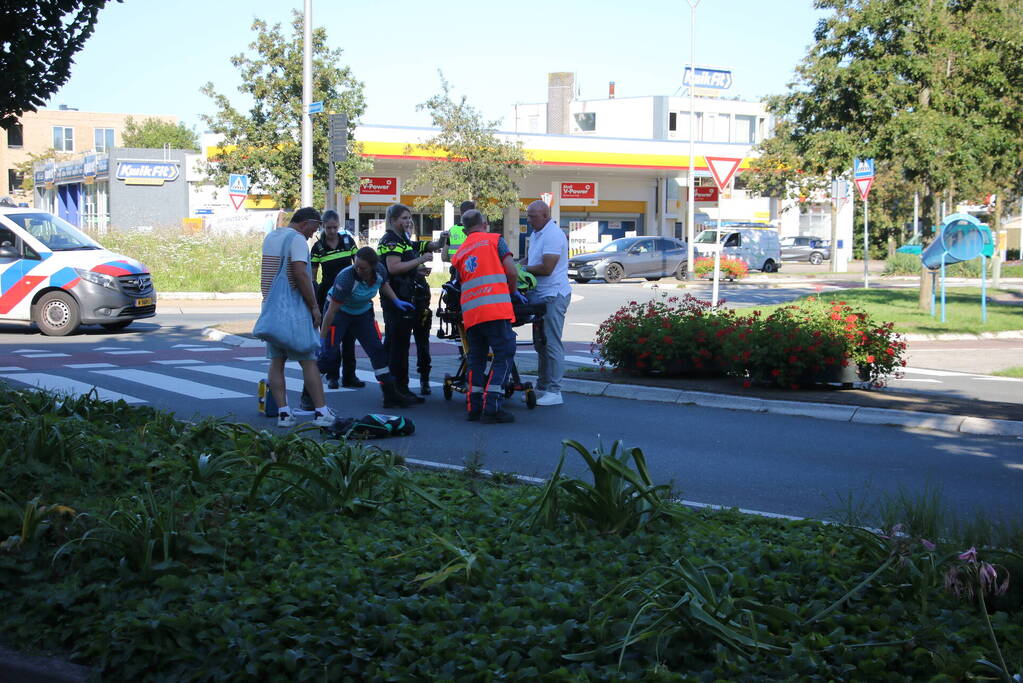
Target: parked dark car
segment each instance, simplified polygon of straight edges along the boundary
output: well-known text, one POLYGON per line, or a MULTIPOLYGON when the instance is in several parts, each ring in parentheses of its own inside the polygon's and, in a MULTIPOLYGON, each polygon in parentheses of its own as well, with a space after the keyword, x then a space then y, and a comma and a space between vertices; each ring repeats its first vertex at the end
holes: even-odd
POLYGON ((783 237, 780 242, 781 248, 781 258, 785 261, 807 261, 815 266, 831 258, 830 242, 809 236, 796 236, 794 237, 783 237))
POLYGON ((670 238, 646 236, 617 239, 608 243, 595 252, 580 254, 570 257, 568 267, 568 276, 579 283, 585 283, 600 277, 611 284, 631 276, 641 276, 650 281, 655 281, 667 276, 674 276, 680 280, 685 280, 687 268, 686 246, 684 242, 670 238))

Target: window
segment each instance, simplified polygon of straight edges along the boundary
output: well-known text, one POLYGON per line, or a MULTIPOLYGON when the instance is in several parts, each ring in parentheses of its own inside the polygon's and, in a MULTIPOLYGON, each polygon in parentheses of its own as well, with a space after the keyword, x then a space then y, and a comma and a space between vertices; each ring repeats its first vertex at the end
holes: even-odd
POLYGON ((732 233, 727 236, 727 238, 724 243, 724 247, 741 247, 741 235, 738 233, 732 233))
POLYGON ((23 128, 22 124, 15 124, 7 131, 8 143, 8 148, 21 148, 23 145, 23 128))
POLYGON ((756 130, 756 116, 735 115, 733 127, 734 132, 733 139, 735 143, 753 144, 756 140, 755 134, 756 130))
POLYGON ((114 146, 114 128, 96 128, 94 131, 94 149, 98 152, 102 152, 107 151, 114 146))
POLYGON ((669 131, 677 131, 677 121, 678 115, 674 111, 669 114, 669 131))
POLYGON ((696 139, 711 142, 729 142, 729 115, 721 113, 716 114, 708 113, 706 123, 704 127, 705 136, 696 139))
POLYGON ((21 191, 21 186, 24 178, 24 174, 13 169, 8 169, 8 187, 7 194, 13 194, 17 191, 21 191))
POLYGON ((653 249, 653 240, 644 240, 637 243, 630 249, 630 253, 639 254, 650 253, 653 249))
POLYGON ((70 152, 74 151, 74 129, 71 127, 53 126, 53 149, 57 151, 70 152))
POLYGON ((573 114, 577 127, 584 132, 591 132, 595 131, 596 124, 595 122, 596 112, 581 112, 573 114))

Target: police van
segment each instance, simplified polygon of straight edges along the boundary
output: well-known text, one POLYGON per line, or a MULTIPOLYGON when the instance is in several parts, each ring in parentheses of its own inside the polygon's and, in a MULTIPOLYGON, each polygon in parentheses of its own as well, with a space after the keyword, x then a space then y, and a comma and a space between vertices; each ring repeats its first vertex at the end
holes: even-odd
POLYGON ((697 236, 694 242, 694 253, 700 257, 712 257, 715 251, 720 250, 722 257, 743 260, 751 270, 759 270, 766 273, 776 272, 781 267, 781 253, 780 242, 777 231, 773 228, 762 224, 730 222, 723 224, 719 232, 714 229, 706 229, 697 236))
POLYGON ((120 330, 136 319, 152 317, 156 312, 156 295, 148 269, 137 261, 109 251, 67 222, 49 213, 35 209, 0 208, 0 321, 34 322, 44 335, 59 336, 72 334, 83 324, 98 324, 108 330, 120 330))

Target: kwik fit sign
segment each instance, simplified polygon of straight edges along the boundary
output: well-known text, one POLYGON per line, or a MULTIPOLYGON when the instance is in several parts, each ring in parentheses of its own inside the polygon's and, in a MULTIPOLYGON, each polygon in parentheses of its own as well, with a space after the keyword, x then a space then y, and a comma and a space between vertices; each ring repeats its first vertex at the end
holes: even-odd
POLYGON ((180 173, 178 164, 173 162, 151 162, 119 161, 115 178, 123 181, 128 185, 159 185, 176 180, 180 173))

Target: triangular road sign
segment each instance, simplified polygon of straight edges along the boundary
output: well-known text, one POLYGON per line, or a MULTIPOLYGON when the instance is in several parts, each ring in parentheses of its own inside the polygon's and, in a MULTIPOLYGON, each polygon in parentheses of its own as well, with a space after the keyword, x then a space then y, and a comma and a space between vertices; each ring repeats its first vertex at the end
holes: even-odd
POLYGON ((247 199, 247 195, 243 194, 239 194, 231 193, 229 196, 236 210, 240 209, 242 205, 245 201, 247 199))
POLYGON ((861 200, 866 200, 871 189, 875 177, 869 177, 867 178, 856 178, 854 181, 857 187, 861 200))
POLYGON ((741 163, 743 158, 735 158, 715 157, 707 156, 706 158, 710 171, 719 190, 724 190, 741 163))

